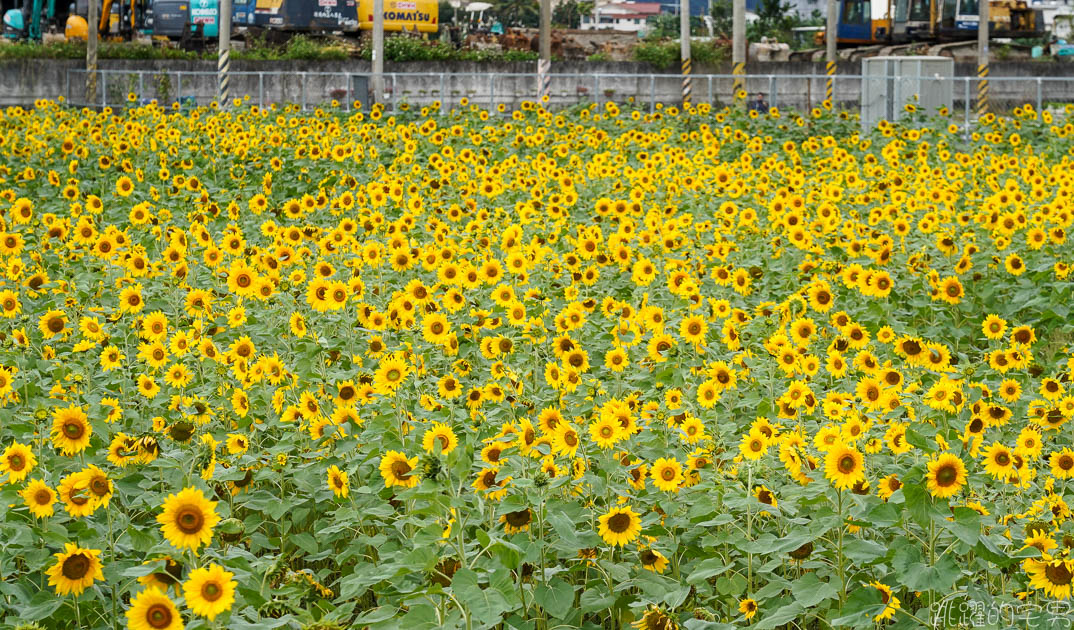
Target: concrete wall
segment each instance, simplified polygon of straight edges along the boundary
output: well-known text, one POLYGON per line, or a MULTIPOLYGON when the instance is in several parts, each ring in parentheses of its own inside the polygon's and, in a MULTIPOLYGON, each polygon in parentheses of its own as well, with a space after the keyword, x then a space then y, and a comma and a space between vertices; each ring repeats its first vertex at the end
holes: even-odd
MULTIPOLYGON (((386 63, 387 85, 395 101, 422 104, 436 100, 457 102, 462 96, 482 105, 491 103, 515 106, 523 100, 535 98, 535 62, 493 64, 462 62, 386 63)), ((331 101, 369 100, 363 76, 371 71, 369 62, 358 60, 318 62, 298 61, 233 61, 232 96, 250 95, 252 103, 302 103, 311 107, 331 101)), ((631 62, 564 62, 553 64, 552 99, 554 104, 607 100, 674 103, 680 100, 681 78, 666 72, 655 72, 646 64, 631 62)), ((215 97, 215 65, 213 61, 129 60, 101 60, 103 70, 94 103, 122 104, 131 91, 140 98, 171 102, 181 97, 207 103, 215 97)), ((35 99, 65 97, 70 103, 84 103, 84 78, 81 60, 0 60, 0 105, 30 105, 35 99)), ((1006 107, 1027 102, 1074 102, 1074 62, 994 62, 991 67, 993 101, 1006 107), (1004 82, 1003 76, 1018 79, 1004 82)), ((747 65, 749 93, 765 92, 770 105, 807 109, 824 99, 823 65, 806 62, 754 63, 747 65)), ((724 104, 730 100, 732 78, 696 76, 693 89, 694 101, 724 104)), ((853 76, 835 79, 835 101, 845 107, 856 108, 860 98, 860 82, 853 76)), ((697 74, 730 75, 730 65, 697 68, 697 74)), ((846 62, 839 65, 840 75, 857 75, 861 71, 859 63, 846 62)), ((956 110, 962 106, 965 82, 957 79, 954 90, 956 110)), ((956 64, 956 76, 974 76, 973 64, 956 64)), ((969 81, 971 96, 977 85, 969 81)))

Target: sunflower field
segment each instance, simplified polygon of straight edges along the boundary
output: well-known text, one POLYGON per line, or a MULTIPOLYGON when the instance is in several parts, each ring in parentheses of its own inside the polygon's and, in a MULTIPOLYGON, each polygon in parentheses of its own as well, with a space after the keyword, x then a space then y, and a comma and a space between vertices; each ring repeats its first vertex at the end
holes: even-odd
POLYGON ((403 110, 274 107, 79 109, 47 101, 0 112, 0 565, 0 617, 5 628, 213 628, 557 629, 910 628, 977 625, 987 611, 1016 611, 1028 627, 1070 628, 1074 519, 1067 497, 1074 475, 1074 337, 1070 270, 1074 260, 1074 109, 985 117, 967 131, 941 116, 863 131, 854 117, 821 109, 802 113, 593 105, 555 112, 527 102, 517 111, 487 111, 466 102, 403 110))

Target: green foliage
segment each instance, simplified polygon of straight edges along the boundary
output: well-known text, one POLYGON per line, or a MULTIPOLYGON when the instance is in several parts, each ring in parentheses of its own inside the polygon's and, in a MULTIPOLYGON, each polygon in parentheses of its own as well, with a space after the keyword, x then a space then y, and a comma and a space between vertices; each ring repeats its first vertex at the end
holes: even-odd
POLYGON ((539 3, 532 0, 494 0, 489 13, 499 18, 505 27, 529 27, 534 28, 539 25, 539 3))
MULTIPOLYGON (((0 59, 26 59, 33 58, 56 59, 84 59, 86 55, 86 43, 78 41, 39 43, 23 41, 0 46, 0 59)), ((152 46, 120 42, 101 42, 98 48, 98 59, 155 59, 192 60, 202 58, 198 53, 172 47, 152 46)))
MULTIPOLYGON (((425 40, 409 37, 400 36, 385 38, 385 60, 395 62, 436 61, 502 62, 529 61, 538 59, 537 53, 529 51, 508 50, 510 51, 456 49, 448 43, 437 40, 425 40)), ((367 42, 359 52, 361 58, 368 60, 372 57, 371 43, 367 42)))
MULTIPOLYGON (((634 50, 634 60, 647 63, 658 69, 667 69, 678 63, 681 58, 681 46, 677 41, 665 40, 658 41, 644 40, 637 45, 634 50)), ((715 65, 727 60, 729 56, 729 50, 717 41, 691 40, 691 56, 694 64, 715 65)))
POLYGON ((646 40, 639 43, 634 49, 633 54, 636 61, 647 63, 659 70, 667 69, 680 59, 680 48, 678 44, 672 41, 660 41, 646 40))
POLYGON ((554 26, 575 29, 579 28, 583 16, 592 14, 594 8, 594 4, 592 0, 567 0, 556 5, 553 10, 552 19, 554 26))
POLYGON ((305 35, 296 35, 281 46, 270 45, 260 38, 254 37, 249 38, 244 49, 237 49, 232 54, 234 59, 267 60, 340 60, 348 58, 350 54, 348 50, 337 44, 326 44, 305 35))

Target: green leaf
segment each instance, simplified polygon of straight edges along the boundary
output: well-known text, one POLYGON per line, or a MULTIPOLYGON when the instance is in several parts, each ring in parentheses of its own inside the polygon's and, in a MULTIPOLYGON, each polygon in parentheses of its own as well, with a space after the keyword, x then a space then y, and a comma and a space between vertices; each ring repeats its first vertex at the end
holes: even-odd
POLYGON ((821 581, 815 573, 807 573, 793 584, 791 590, 796 602, 805 608, 810 608, 825 600, 838 598, 838 589, 829 582, 821 581))
POLYGON ((692 585, 696 585, 707 580, 712 577, 720 575, 732 567, 734 565, 724 563, 721 558, 716 557, 704 560, 698 564, 694 571, 686 578, 686 583, 692 585))
POLYGON ((584 614, 596 611, 605 611, 610 609, 614 604, 616 598, 612 595, 595 588, 590 588, 583 591, 580 600, 580 610, 584 614))
POLYGON ((503 613, 509 610, 509 606, 501 593, 493 588, 482 589, 479 585, 477 573, 467 567, 455 572, 452 583, 452 591, 461 603, 469 612, 477 627, 490 627, 499 623, 503 613))
POLYGON ((289 540, 309 555, 313 555, 317 553, 319 549, 316 540, 309 533, 301 532, 301 533, 290 535, 289 540))
POLYGON ((839 611, 840 616, 829 621, 832 627, 874 628, 873 618, 885 609, 880 592, 874 588, 858 588, 851 593, 843 607, 839 611))
POLYGON ((941 526, 951 532, 962 542, 971 546, 975 545, 980 537, 981 517, 976 511, 970 508, 960 507, 954 509, 955 516, 953 522, 946 519, 938 521, 941 526))
POLYGON ((756 630, 768 630, 788 623, 799 617, 804 612, 805 607, 798 602, 792 602, 785 605, 771 613, 764 616, 753 628, 756 630))
POLYGON ((535 602, 540 605, 547 615, 554 619, 563 619, 574 605, 574 588, 566 582, 557 578, 553 578, 546 583, 539 584, 534 592, 535 602))

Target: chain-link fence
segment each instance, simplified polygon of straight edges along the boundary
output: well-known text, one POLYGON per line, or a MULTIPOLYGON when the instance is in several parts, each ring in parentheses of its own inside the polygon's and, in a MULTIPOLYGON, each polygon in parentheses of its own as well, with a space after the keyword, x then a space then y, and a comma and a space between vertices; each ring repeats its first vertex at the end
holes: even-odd
MULTIPOLYGON (((385 94, 379 99, 389 111, 396 112, 405 106, 422 107, 435 101, 457 103, 463 99, 483 107, 513 109, 537 97, 537 73, 474 73, 384 73, 385 94)), ((74 68, 67 73, 65 98, 69 104, 117 107, 156 100, 160 104, 207 105, 216 99, 216 73, 211 71, 126 70, 98 70, 97 93, 86 99, 86 70, 74 68)), ((266 72, 230 72, 231 94, 259 106, 293 104, 305 109, 334 105, 345 109, 372 101, 370 74, 334 72, 266 72)), ((660 105, 681 105, 681 74, 579 74, 553 73, 548 108, 562 107, 583 103, 629 103, 653 111, 660 105)), ((1040 111, 1074 105, 1074 79, 1058 77, 994 77, 989 77, 989 111, 1008 114, 1015 107, 1030 104, 1040 111)), ((784 110, 807 111, 822 104, 828 76, 821 74, 746 75, 745 84, 749 100, 757 103, 759 93, 764 104, 784 110)), ((718 107, 732 103, 733 75, 693 75, 693 104, 708 103, 718 107)), ((951 116, 971 120, 977 107, 978 77, 950 77, 951 116)), ((859 75, 835 75, 832 107, 858 112, 862 98, 863 78, 859 75)))

